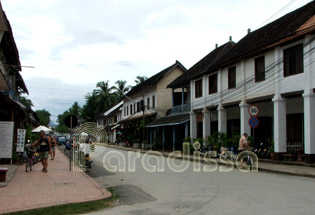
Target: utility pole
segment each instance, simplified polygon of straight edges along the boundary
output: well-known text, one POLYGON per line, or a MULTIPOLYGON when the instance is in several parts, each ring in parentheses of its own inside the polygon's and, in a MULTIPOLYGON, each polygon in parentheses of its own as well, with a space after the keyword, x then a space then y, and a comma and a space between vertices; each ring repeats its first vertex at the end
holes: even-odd
POLYGON ((143 102, 142 106, 143 116, 143 139, 142 144, 145 140, 145 112, 144 97, 144 88, 143 90, 143 102))

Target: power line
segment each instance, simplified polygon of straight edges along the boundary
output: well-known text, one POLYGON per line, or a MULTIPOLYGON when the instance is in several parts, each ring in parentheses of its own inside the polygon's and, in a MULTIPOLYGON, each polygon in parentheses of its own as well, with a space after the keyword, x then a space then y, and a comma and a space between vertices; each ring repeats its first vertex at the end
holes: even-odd
POLYGON ((262 26, 270 20, 276 16, 281 14, 283 12, 297 0, 292 0, 288 3, 278 11, 262 23, 256 28, 258 28, 262 26))

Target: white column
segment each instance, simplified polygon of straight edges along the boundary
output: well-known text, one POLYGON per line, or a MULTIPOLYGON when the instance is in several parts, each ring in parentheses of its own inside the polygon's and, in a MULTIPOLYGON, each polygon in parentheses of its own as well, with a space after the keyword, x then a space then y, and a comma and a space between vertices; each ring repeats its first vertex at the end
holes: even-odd
POLYGON ((305 87, 303 96, 304 98, 304 141, 305 163, 311 163, 315 161, 315 95, 312 89, 315 87, 314 62, 314 52, 312 52, 315 45, 314 41, 312 40, 312 36, 308 36, 305 40, 305 44, 309 44, 304 47, 304 72, 305 80, 304 85, 305 87))
POLYGON ((197 116, 195 112, 191 111, 190 114, 190 135, 191 139, 196 139, 197 137, 197 116))
POLYGON ((227 133, 227 113, 223 106, 221 105, 219 105, 218 109, 217 107, 218 113, 218 131, 222 133, 227 133))
POLYGON ((284 99, 279 96, 275 96, 272 101, 273 101, 274 105, 274 140, 275 152, 278 153, 283 153, 287 152, 286 133, 286 103, 285 99, 284 99))
POLYGON ((305 154, 311 154, 315 155, 315 96, 314 92, 310 91, 305 91, 303 95, 304 99, 304 136, 305 154))
POLYGON ((250 116, 249 112, 248 111, 249 105, 245 102, 247 101, 243 100, 242 101, 239 106, 240 108, 240 123, 241 133, 241 137, 244 133, 248 133, 246 134, 250 135, 250 131, 251 131, 250 127, 248 123, 250 116))
POLYGON ((210 136, 211 122, 210 115, 210 111, 206 108, 204 108, 202 112, 203 112, 203 136, 204 140, 207 140, 207 137, 210 136))

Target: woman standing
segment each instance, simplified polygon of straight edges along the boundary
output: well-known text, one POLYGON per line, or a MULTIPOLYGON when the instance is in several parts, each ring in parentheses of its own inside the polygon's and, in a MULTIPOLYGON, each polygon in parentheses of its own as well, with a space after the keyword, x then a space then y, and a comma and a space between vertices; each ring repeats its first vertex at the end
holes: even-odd
POLYGON ((54 160, 55 156, 55 149, 57 142, 56 144, 56 140, 55 137, 51 136, 51 149, 52 149, 50 154, 51 158, 51 160, 54 160))

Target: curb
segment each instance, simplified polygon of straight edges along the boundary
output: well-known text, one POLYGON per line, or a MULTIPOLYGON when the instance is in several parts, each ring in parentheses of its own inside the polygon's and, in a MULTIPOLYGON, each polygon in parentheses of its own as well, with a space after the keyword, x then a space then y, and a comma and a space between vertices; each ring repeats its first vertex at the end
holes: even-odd
MULTIPOLYGON (((271 169, 258 167, 258 171, 285 175, 296 176, 302 177, 315 178, 315 175, 304 173, 300 173, 284 171, 271 169)), ((139 152, 143 154, 146 153, 150 154, 150 152, 154 152, 156 151, 147 151, 140 149, 136 149, 123 147, 119 147, 112 145, 106 145, 105 147, 111 148, 113 149, 117 149, 125 151, 132 151, 139 152)), ((219 159, 214 159, 217 161, 218 165, 226 165, 226 164, 221 162, 219 159)), ((169 157, 169 154, 158 152, 161 154, 165 157, 169 157)), ((270 163, 274 163, 271 161, 260 161, 259 159, 259 162, 270 163)), ((189 157, 190 162, 191 161, 196 161, 192 158, 194 157, 189 157)), ((176 159, 178 159, 182 160, 184 158, 182 157, 176 157, 176 159)), ((280 164, 282 165, 286 165, 287 166, 291 164, 280 164)), ((312 166, 308 166, 306 167, 315 168, 312 166)), ((304 165, 298 165, 301 166, 306 166, 304 165)), ((276 163, 274 164, 278 164, 280 163, 276 163)), ((155 153, 151 153, 153 154, 155 153)))

